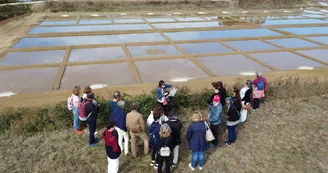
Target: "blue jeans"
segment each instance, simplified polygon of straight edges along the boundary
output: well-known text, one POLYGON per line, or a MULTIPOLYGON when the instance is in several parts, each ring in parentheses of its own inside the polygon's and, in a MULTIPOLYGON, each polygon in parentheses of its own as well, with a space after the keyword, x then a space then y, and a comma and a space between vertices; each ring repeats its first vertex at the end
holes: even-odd
POLYGON ((228 143, 234 143, 236 139, 237 135, 236 128, 238 126, 234 125, 236 126, 227 126, 228 130, 228 143))
POLYGON ((78 110, 75 106, 72 111, 74 115, 73 123, 74 129, 75 130, 79 130, 79 119, 78 110))
POLYGON ((197 152, 192 152, 192 156, 191 165, 194 169, 196 167, 196 163, 198 159, 199 167, 203 167, 204 163, 204 151, 199 151, 197 152))

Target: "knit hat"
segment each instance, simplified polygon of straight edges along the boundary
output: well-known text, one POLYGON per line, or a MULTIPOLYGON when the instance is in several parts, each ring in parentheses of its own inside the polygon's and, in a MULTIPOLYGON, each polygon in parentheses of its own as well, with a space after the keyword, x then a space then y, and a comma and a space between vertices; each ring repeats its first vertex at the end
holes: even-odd
POLYGON ((213 102, 220 102, 220 96, 219 95, 215 95, 213 99, 213 102))

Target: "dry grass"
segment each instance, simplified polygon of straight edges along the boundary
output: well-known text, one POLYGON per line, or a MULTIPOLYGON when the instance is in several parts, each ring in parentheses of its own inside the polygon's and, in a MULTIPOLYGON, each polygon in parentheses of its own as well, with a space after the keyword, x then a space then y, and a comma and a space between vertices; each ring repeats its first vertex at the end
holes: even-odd
MULTIPOLYGON (((245 123, 238 128, 238 138, 236 144, 231 147, 223 146, 223 141, 226 137, 225 126, 221 124, 221 145, 219 149, 206 151, 206 163, 204 168, 204 172, 219 172, 223 173, 248 172, 261 172, 280 173, 284 172, 295 173, 309 172, 313 173, 328 172, 328 150, 327 146, 328 140, 328 121, 327 116, 328 110, 327 106, 328 102, 328 96, 313 96, 315 97, 280 99, 274 99, 262 106, 261 110, 250 115, 245 123)), ((107 163, 103 141, 95 148, 91 148, 87 147, 87 131, 81 136, 73 134, 71 129, 65 129, 57 131, 38 133, 32 136, 14 135, 8 132, 1 135, 0 146, 0 172, 82 172, 106 172, 107 163)), ((136 160, 122 155, 120 159, 120 172, 155 172, 149 165, 150 161, 150 155, 146 156, 139 156, 136 160)), ((190 158, 190 153, 187 149, 186 141, 183 140, 182 148, 180 152, 179 166, 173 172, 190 172, 187 165, 190 158)), ((187 126, 189 112, 185 112, 181 115, 184 125, 182 138, 184 139, 187 126)), ((138 151, 142 151, 141 144, 138 151)))

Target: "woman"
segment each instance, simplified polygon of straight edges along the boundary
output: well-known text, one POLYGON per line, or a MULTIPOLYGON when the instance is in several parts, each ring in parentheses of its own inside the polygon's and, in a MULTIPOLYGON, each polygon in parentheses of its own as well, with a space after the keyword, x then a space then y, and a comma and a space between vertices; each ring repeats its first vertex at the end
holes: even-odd
POLYGON ((211 147, 216 147, 218 145, 219 127, 221 120, 221 115, 222 109, 221 100, 219 95, 216 95, 213 100, 213 106, 209 113, 208 118, 208 120, 210 124, 210 128, 215 138, 212 142, 211 140, 211 147))
POLYGON ((209 110, 211 109, 213 105, 212 102, 215 96, 218 95, 220 96, 221 100, 220 102, 222 106, 225 106, 226 102, 225 97, 226 99, 226 90, 223 86, 223 84, 220 80, 219 82, 214 82, 211 84, 214 91, 214 92, 208 100, 209 110))
POLYGON ((154 108, 153 112, 152 110, 151 113, 147 119, 147 123, 148 127, 154 122, 154 114, 159 114, 162 116, 159 119, 159 123, 162 124, 167 121, 168 121, 168 117, 164 115, 164 111, 161 105, 157 104, 154 108))
POLYGON ((240 92, 240 91, 238 87, 233 87, 232 91, 232 95, 229 99, 228 101, 227 99, 228 110, 232 105, 232 101, 233 97, 235 97, 239 98, 239 99, 241 103, 240 92))
MULTIPOLYGON (((87 94, 92 93, 91 87, 89 86, 87 86, 86 88, 85 86, 84 93, 82 96, 83 100, 86 100, 87 98, 87 94)), ((96 99, 93 99, 92 102, 95 106, 99 106, 97 103, 96 99)))
POLYGON ((164 113, 164 114, 168 115, 169 109, 168 104, 169 100, 170 99, 165 97, 167 97, 169 93, 169 89, 173 88, 173 85, 169 84, 164 84, 166 83, 162 80, 160 81, 159 82, 158 86, 155 91, 156 93, 157 102, 163 107, 164 113))
POLYGON ((112 113, 109 119, 115 122, 116 126, 115 128, 118 134, 118 143, 121 149, 121 151, 125 150, 125 155, 128 155, 128 150, 129 136, 127 131, 126 122, 126 118, 127 114, 124 110, 125 102, 123 101, 118 101, 117 103, 117 107, 112 113), (124 140, 124 148, 123 145, 123 138, 124 140))
POLYGON ((173 139, 171 135, 171 129, 168 124, 163 124, 160 129, 159 134, 159 139, 156 145, 157 154, 158 160, 158 173, 161 173, 162 171, 163 163, 165 159, 165 167, 166 173, 170 173, 170 169, 172 152, 174 147, 173 143, 173 139))
POLYGON ((242 105, 240 121, 241 123, 245 121, 246 121, 247 117, 248 111, 251 105, 252 95, 252 82, 251 80, 247 80, 244 87, 240 91, 240 97, 242 102, 241 105, 242 105))
POLYGON ((204 153, 208 148, 208 144, 206 140, 206 125, 204 121, 202 119, 202 114, 198 112, 194 112, 191 118, 192 122, 189 127, 187 133, 186 138, 189 144, 189 148, 192 152, 192 156, 191 163, 189 163, 189 166, 191 170, 195 170, 197 160, 199 164, 199 170, 203 170, 204 160, 204 153))
POLYGON ((226 145, 230 146, 235 142, 237 135, 237 124, 239 123, 241 106, 241 102, 239 98, 239 97, 234 96, 236 97, 232 97, 232 101, 230 102, 231 106, 228 111, 227 115, 227 119, 228 137, 228 141, 225 142, 226 145))
POLYGON ((80 96, 80 92, 81 88, 79 86, 75 86, 73 89, 73 94, 69 97, 67 101, 67 105, 68 109, 72 111, 74 116, 73 121, 74 130, 76 134, 81 134, 83 131, 80 130, 79 123, 78 106, 79 102, 83 101, 82 100, 80 96))

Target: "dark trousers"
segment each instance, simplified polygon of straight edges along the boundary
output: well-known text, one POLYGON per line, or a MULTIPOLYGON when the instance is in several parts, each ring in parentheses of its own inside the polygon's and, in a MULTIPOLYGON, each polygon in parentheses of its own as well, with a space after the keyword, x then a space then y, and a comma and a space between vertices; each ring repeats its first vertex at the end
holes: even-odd
POLYGON ((151 156, 152 162, 154 159, 157 164, 156 159, 156 153, 157 153, 154 146, 153 148, 152 146, 152 151, 151 156))
POLYGON ((89 144, 93 144, 95 143, 95 139, 94 134, 96 130, 96 126, 97 116, 95 116, 91 115, 87 120, 87 122, 89 129, 89 144))
POLYGON ((228 130, 228 143, 234 143, 236 139, 237 135, 237 131, 235 130, 237 130, 237 126, 236 125, 234 126, 227 126, 228 130))
POLYGON ((162 157, 162 156, 158 154, 157 156, 158 162, 158 173, 162 173, 163 162, 165 161, 165 167, 166 173, 170 173, 170 163, 171 155, 167 157, 162 157))
POLYGON ((169 111, 171 110, 169 110, 170 106, 169 108, 169 102, 167 105, 163 105, 163 103, 158 102, 158 105, 159 103, 162 107, 164 112, 164 115, 168 116, 169 115, 169 111))
POLYGON ((213 134, 213 135, 215 138, 212 142, 213 145, 217 146, 218 144, 219 139, 218 141, 219 135, 219 125, 211 125, 210 128, 213 134))
POLYGON ((253 108, 254 110, 259 108, 260 104, 260 101, 262 101, 258 98, 254 98, 253 101, 253 108))

